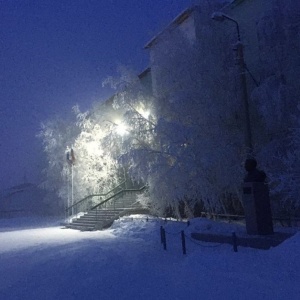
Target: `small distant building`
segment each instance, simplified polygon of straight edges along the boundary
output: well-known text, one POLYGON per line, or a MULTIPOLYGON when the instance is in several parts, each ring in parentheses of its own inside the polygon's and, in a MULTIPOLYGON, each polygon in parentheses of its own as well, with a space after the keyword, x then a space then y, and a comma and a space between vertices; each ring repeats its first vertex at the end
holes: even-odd
POLYGON ((33 216, 39 216, 54 215, 58 213, 62 209, 55 208, 55 204, 59 205, 58 204, 58 200, 54 193, 48 195, 52 197, 52 203, 47 203, 43 201, 46 196, 46 191, 40 188, 34 184, 28 183, 18 185, 5 190, 1 193, 0 202, 0 218, 26 217, 33 216))

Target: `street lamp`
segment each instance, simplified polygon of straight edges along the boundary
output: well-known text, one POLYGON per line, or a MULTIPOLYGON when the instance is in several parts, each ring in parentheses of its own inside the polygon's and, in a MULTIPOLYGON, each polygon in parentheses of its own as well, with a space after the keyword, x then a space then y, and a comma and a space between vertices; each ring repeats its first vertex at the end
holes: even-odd
MULTIPOLYGON (((71 148, 67 147, 66 154, 66 158, 68 163, 71 167, 71 204, 72 208, 71 213, 72 217, 74 213, 74 206, 73 208, 74 202, 74 178, 73 169, 75 161, 74 151, 72 147, 71 148)), ((69 183, 68 186, 68 205, 70 205, 69 192, 69 183)))
POLYGON ((121 136, 123 136, 129 133, 129 130, 127 126, 123 123, 119 123, 118 125, 117 123, 116 132, 121 136))
POLYGON ((237 21, 227 15, 222 13, 223 12, 215 12, 213 13, 211 18, 216 21, 222 22, 226 19, 231 21, 235 23, 236 25, 237 32, 238 38, 239 43, 241 41, 240 34, 239 25, 237 21))
POLYGON ((221 21, 228 20, 233 22, 236 26, 238 40, 236 49, 237 53, 237 60, 240 70, 240 77, 242 93, 242 98, 244 106, 245 120, 245 143, 247 150, 247 159, 245 163, 245 168, 248 174, 244 179, 243 192, 243 202, 247 233, 250 234, 257 234, 262 235, 269 234, 273 234, 272 214, 270 206, 269 191, 267 186, 265 183, 266 174, 263 172, 256 169, 256 160, 253 159, 253 153, 252 136, 250 118, 248 97, 246 71, 247 70, 257 87, 258 83, 248 70, 244 60, 243 44, 241 42, 239 26, 238 22, 230 17, 220 12, 215 12, 212 16, 212 20, 221 21))
POLYGON ((243 45, 241 41, 239 25, 237 21, 232 18, 221 12, 214 12, 211 17, 213 20, 221 22, 227 20, 231 21, 231 22, 235 23, 237 32, 237 37, 238 41, 236 46, 237 56, 237 61, 239 66, 240 72, 239 71, 242 93, 242 99, 244 107, 245 121, 245 144, 247 151, 248 157, 251 157, 253 151, 252 136, 250 116, 249 107, 248 95, 247 84, 246 72, 247 68, 244 60, 244 56, 243 45))

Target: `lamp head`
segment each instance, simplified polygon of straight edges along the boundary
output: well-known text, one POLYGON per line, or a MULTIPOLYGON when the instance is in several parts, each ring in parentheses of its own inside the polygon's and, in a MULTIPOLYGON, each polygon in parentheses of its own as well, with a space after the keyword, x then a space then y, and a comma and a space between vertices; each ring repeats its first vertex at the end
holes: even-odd
POLYGON ((225 16, 222 12, 215 12, 211 15, 211 19, 212 19, 216 21, 222 22, 224 21, 226 17, 225 16))

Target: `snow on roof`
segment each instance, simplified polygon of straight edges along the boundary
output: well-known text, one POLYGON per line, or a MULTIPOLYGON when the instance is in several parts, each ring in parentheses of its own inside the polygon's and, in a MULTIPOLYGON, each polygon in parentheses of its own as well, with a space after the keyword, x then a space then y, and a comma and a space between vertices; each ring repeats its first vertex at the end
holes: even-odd
MULTIPOLYGON (((148 42, 144 47, 144 49, 148 49, 152 47, 157 41, 158 37, 160 37, 166 30, 178 25, 182 24, 185 20, 189 18, 194 11, 199 8, 199 5, 195 5, 186 9, 182 12, 176 17, 161 31, 148 42)), ((228 3, 220 10, 222 10, 229 7, 234 7, 246 0, 217 0, 221 3, 228 3)))

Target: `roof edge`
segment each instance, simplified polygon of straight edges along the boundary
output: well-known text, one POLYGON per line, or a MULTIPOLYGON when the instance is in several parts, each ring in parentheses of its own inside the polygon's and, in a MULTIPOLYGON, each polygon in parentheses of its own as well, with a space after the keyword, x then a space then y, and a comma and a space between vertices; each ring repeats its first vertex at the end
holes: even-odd
POLYGON ((183 11, 176 17, 161 31, 148 42, 144 47, 144 49, 148 49, 152 47, 157 41, 158 38, 168 29, 175 25, 176 26, 180 25, 181 24, 187 19, 188 19, 193 12, 199 7, 198 5, 194 5, 194 6, 188 8, 183 11))

